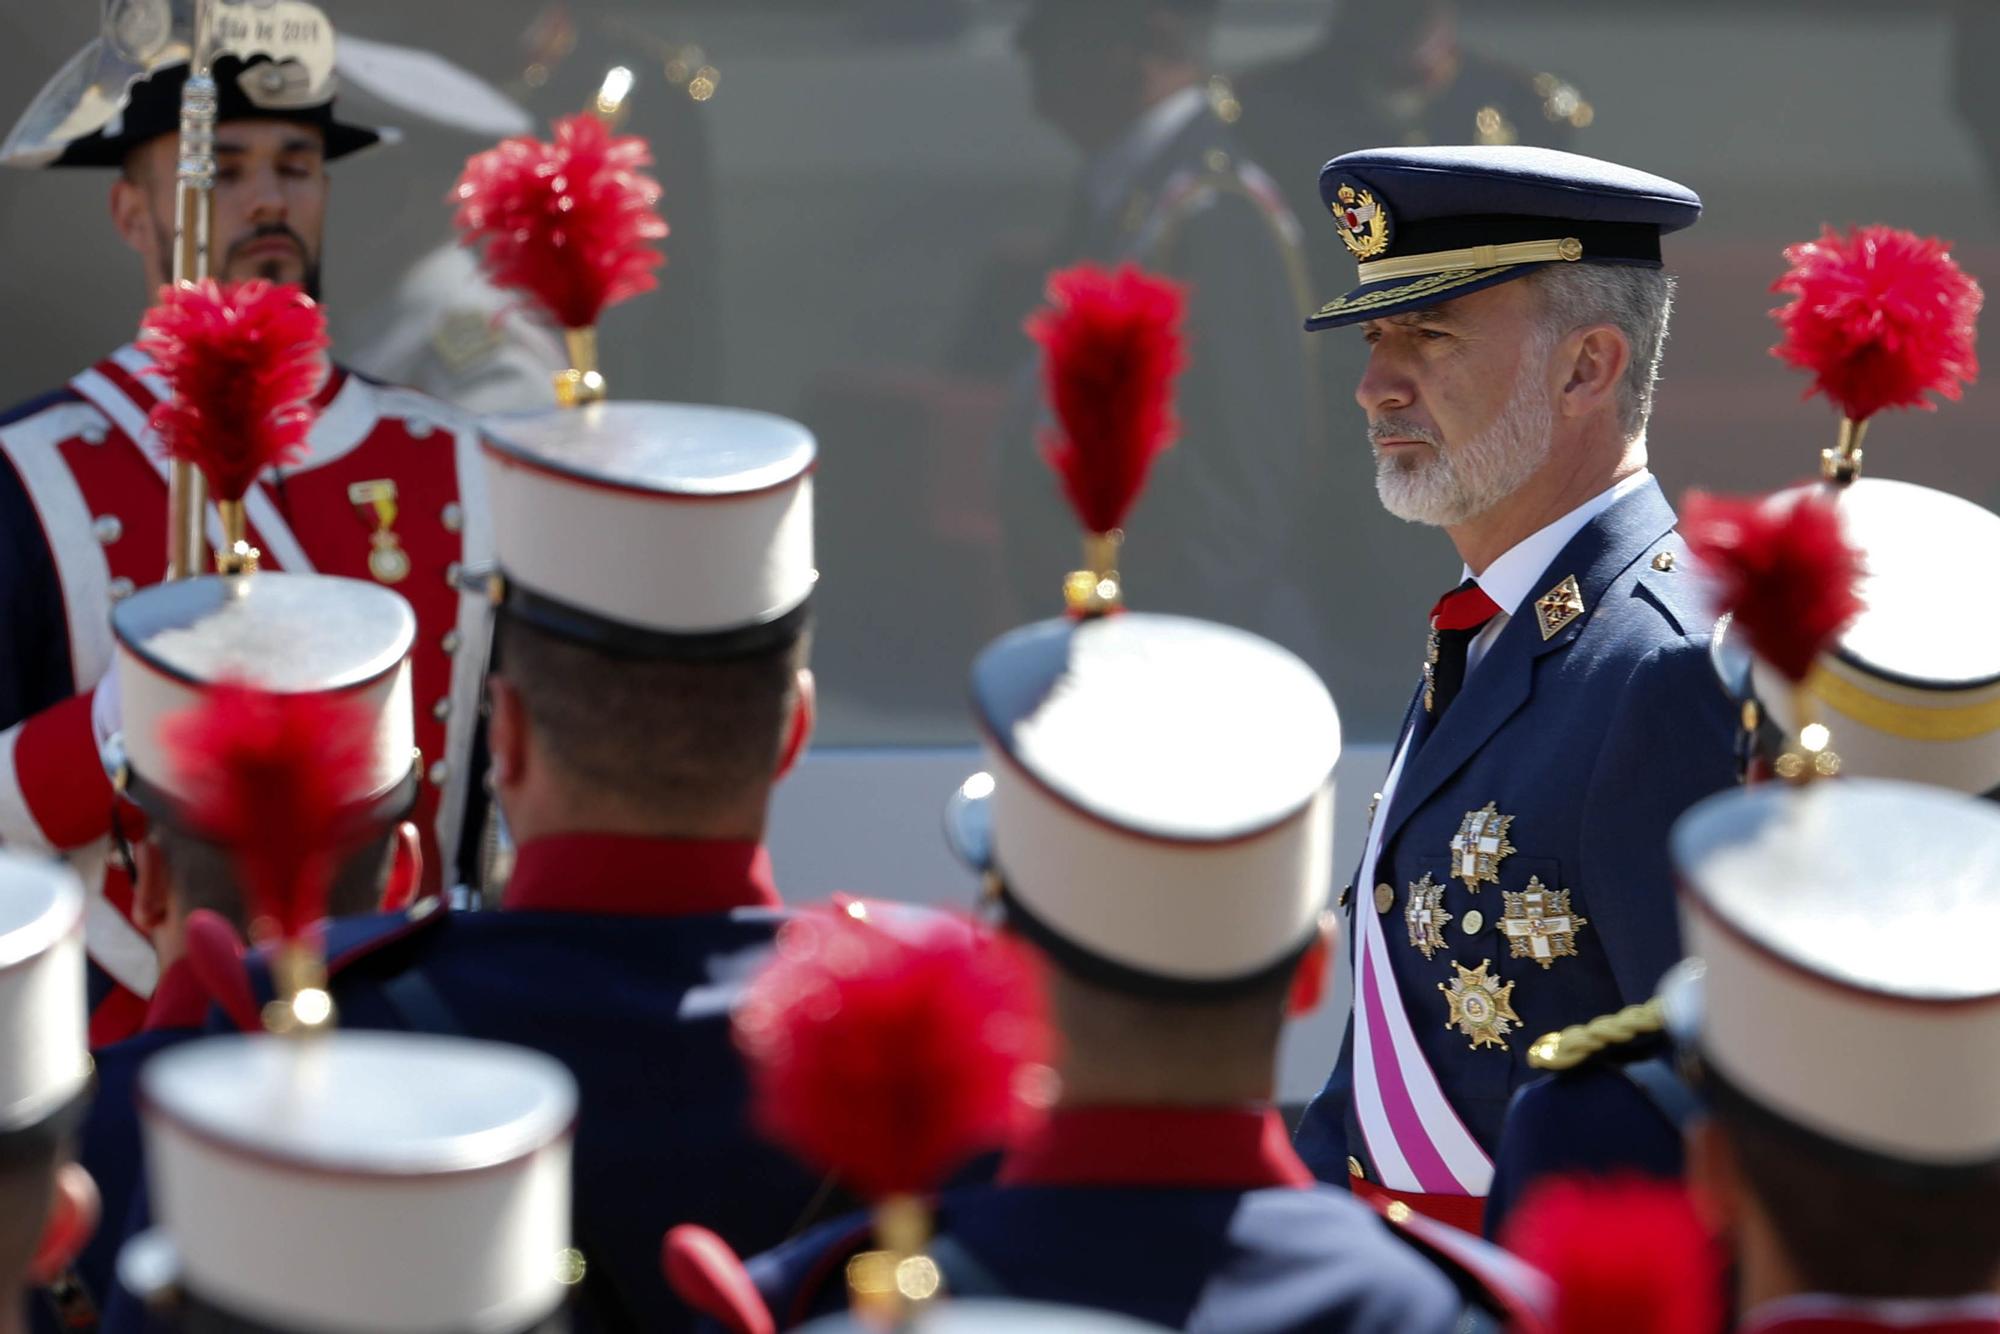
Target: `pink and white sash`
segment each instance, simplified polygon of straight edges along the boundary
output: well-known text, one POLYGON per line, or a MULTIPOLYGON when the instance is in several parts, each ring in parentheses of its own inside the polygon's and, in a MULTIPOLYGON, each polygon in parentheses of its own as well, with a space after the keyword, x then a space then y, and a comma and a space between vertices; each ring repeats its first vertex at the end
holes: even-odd
POLYGON ((1416 1038, 1390 963, 1382 913, 1373 911, 1366 896, 1373 885, 1391 801, 1407 755, 1407 737, 1396 755, 1371 829, 1356 892, 1365 896, 1355 913, 1354 950, 1353 1105, 1381 1186, 1395 1191, 1483 1197, 1490 1192, 1494 1164, 1449 1103, 1416 1038))

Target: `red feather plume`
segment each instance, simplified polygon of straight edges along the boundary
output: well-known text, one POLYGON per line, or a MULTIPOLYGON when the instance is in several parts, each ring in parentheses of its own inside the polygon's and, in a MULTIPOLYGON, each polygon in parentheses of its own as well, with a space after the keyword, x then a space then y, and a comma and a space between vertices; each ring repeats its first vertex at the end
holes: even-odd
POLYGON ((1771 289, 1796 298, 1772 313, 1784 333, 1773 354, 1816 377, 1807 394, 1824 393, 1853 421, 1862 422, 1884 408, 1936 409, 1929 392, 1954 400, 1977 378, 1976 319, 1984 299, 1980 286, 1950 257, 1946 242, 1879 225, 1856 227, 1844 236, 1828 226, 1818 240, 1796 244, 1784 250, 1790 267, 1771 289))
POLYGON ((1803 681, 1818 657, 1864 607, 1856 588, 1863 569, 1862 554, 1847 542, 1837 507, 1822 489, 1810 486, 1761 498, 1733 498, 1690 492, 1683 502, 1681 531, 1690 549, 1717 583, 1718 611, 1730 613, 1755 653, 1795 683, 1803 681))
POLYGON ((323 381, 328 340, 323 312, 299 287, 252 280, 222 286, 209 278, 192 286, 167 286, 143 319, 138 345, 155 363, 153 372, 169 391, 152 411, 150 424, 172 458, 195 465, 206 477, 216 500, 241 500, 262 470, 296 461, 315 416, 309 403, 323 381))
POLYGON ((1089 264, 1053 273, 1048 282, 1049 304, 1030 317, 1025 329, 1043 350, 1043 380, 1061 430, 1047 433, 1041 447, 1085 529, 1100 534, 1120 527, 1138 497, 1156 456, 1170 445, 1178 427, 1172 408, 1173 381, 1186 362, 1182 327, 1186 297, 1180 286, 1128 264, 1113 273, 1089 264))
POLYGON ((969 1157, 1006 1142, 1034 1110, 1029 1100, 1030 1071, 1048 1058, 1050 1040, 1037 973, 1020 945, 960 918, 927 912, 890 930, 850 912, 816 910, 785 926, 772 962, 752 985, 735 1019, 735 1036, 749 1063, 754 1118, 765 1135, 872 1198, 932 1190, 969 1157))
POLYGON ((366 797, 371 761, 371 721, 364 711, 338 696, 277 694, 227 682, 209 688, 195 707, 164 722, 164 739, 174 757, 184 796, 184 816, 193 830, 232 851, 240 871, 256 939, 300 940, 323 918, 336 863, 355 835, 354 804, 366 797))
POLYGON ((1635 1178, 1607 1180, 1557 1178, 1531 1192, 1505 1228, 1504 1246, 1553 1280, 1554 1308, 1547 1334, 1711 1334, 1721 1327, 1724 1310, 1724 1265, 1717 1242, 1696 1213, 1687 1191, 1679 1184, 1635 1178))
POLYGON ((662 193, 659 184, 641 171, 653 161, 647 142, 636 136, 615 137, 597 117, 581 113, 556 121, 552 143, 517 136, 469 159, 451 196, 457 203, 456 221, 465 244, 485 243, 485 267, 495 285, 532 296, 565 329, 594 326, 605 308, 656 287, 654 271, 666 261, 654 243, 668 234, 668 226, 655 207, 662 193))

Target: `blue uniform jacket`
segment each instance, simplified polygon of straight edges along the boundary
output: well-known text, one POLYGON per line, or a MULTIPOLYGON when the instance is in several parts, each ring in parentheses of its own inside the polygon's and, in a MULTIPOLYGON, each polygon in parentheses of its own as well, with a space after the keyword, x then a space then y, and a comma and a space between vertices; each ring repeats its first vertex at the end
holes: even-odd
MULTIPOLYGON (((949 1190, 937 1200, 937 1236, 928 1250, 942 1270, 947 1291, 963 1296, 999 1296, 1101 1309, 1171 1328, 1217 1334, 1268 1334, 1319 1329, 1379 1334, 1498 1328, 1484 1303, 1502 1258, 1483 1274, 1444 1269, 1351 1196, 1314 1183, 1285 1145, 1282 1124, 1269 1120, 1270 1146, 1254 1149, 1257 1113, 1124 1108, 1058 1113, 1049 1128, 1054 1150, 1010 1153, 997 1184, 949 1190), (1077 1116, 1097 1124, 1080 1137, 1070 1135, 1077 1116)), ((865 1219, 832 1222, 750 1263, 750 1273, 782 1329, 845 1306, 844 1262, 872 1244, 865 1219)))
POLYGON ((1507 1113, 1485 1215, 1488 1236, 1502 1236, 1509 1216, 1536 1185, 1555 1175, 1609 1176, 1630 1173, 1679 1180, 1685 1164, 1681 1125, 1696 1105, 1696 1097, 1675 1072, 1660 1039, 1634 1046, 1613 1048, 1578 1068, 1537 1078, 1520 1089, 1507 1113))
MULTIPOLYGON (((337 923, 327 942, 340 1028, 417 1030, 512 1042, 561 1059, 579 1082, 580 1103, 573 1162, 574 1239, 588 1266, 572 1314, 576 1331, 688 1329, 693 1316, 668 1291, 659 1260, 663 1235, 677 1222, 703 1223, 745 1253, 779 1244, 806 1221, 822 1180, 758 1138, 748 1119, 746 1077, 730 1037, 730 1013, 787 914, 773 907, 698 910, 760 896, 732 891, 768 875, 768 860, 749 845, 712 845, 575 837, 525 844, 502 911, 382 916, 337 923), (732 847, 744 853, 734 886, 716 872, 732 847)), ((270 987, 260 968, 252 982, 261 999, 270 987)))
MULTIPOLYGON (((1389 807, 1374 816, 1387 824, 1374 876, 1343 894, 1350 941, 1360 913, 1376 911, 1377 885, 1389 885, 1393 900, 1382 920, 1392 971, 1417 1040, 1451 1105, 1489 1155, 1496 1151, 1509 1098, 1530 1076, 1525 1053, 1536 1037, 1646 999, 1681 951, 1666 836, 1674 820, 1695 801, 1734 783, 1734 714, 1707 656, 1713 618, 1658 484, 1649 481, 1616 501, 1573 537, 1515 612, 1436 729, 1406 762, 1389 807), (1522 893, 1534 877, 1545 889, 1569 891, 1571 912, 1584 918, 1573 957, 1554 957, 1546 970, 1532 957, 1512 957, 1502 926, 1506 893, 1522 893), (1483 963, 1510 991, 1518 1021, 1501 1046, 1477 1047, 1451 1025, 1442 984, 1483 963), (1510 820, 1497 881, 1472 890, 1452 875, 1451 842, 1466 816, 1490 804, 1510 820), (1452 917, 1430 959, 1413 944, 1405 917, 1411 886, 1427 875, 1444 888, 1443 905, 1452 917), (1573 576, 1584 611, 1545 640, 1532 602, 1573 576)), ((1379 1182, 1351 1109, 1353 1031, 1332 1074, 1304 1115, 1296 1138, 1301 1154, 1323 1180, 1342 1180, 1354 1169, 1379 1182)))

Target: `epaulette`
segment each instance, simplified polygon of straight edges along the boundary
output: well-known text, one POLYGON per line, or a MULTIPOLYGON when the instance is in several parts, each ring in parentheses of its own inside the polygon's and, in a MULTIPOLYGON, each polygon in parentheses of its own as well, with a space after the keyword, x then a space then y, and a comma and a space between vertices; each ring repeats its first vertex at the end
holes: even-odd
POLYGON ((1508 1252, 1465 1231, 1419 1213, 1400 1200, 1368 1200, 1393 1231, 1451 1278, 1469 1304, 1498 1318, 1509 1330, 1534 1330, 1545 1326, 1553 1306, 1553 1286, 1544 1274, 1508 1252))
POLYGON ((1542 1036, 1528 1048, 1528 1060, 1532 1068, 1553 1071, 1570 1070, 1603 1053, 1664 1032, 1665 1022, 1663 1005, 1657 997, 1644 1003, 1628 1006, 1616 1012, 1542 1036))

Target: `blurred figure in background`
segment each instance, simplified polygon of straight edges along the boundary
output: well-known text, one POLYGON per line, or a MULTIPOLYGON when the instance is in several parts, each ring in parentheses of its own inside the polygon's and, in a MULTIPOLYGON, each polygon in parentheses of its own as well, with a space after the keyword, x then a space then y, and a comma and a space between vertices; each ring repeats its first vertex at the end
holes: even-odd
MULTIPOLYGON (((1015 37, 1032 79, 1035 107, 1085 158, 1049 268, 1085 261, 1135 263, 1188 285, 1189 368, 1175 401, 1181 429, 1133 516, 1134 566, 1147 572, 1140 594, 1150 608, 1201 616, 1257 630, 1312 658, 1314 623, 1295 546, 1303 495, 1319 464, 1320 413, 1301 329, 1308 297, 1300 225, 1268 174, 1245 156, 1210 93, 1208 59, 1216 0, 1105 0, 1087 5, 1035 0, 1015 37)), ((1001 519, 1007 571, 1021 608, 1037 607, 1073 561, 1074 531, 1052 478, 1039 460, 1032 367, 1019 366, 1014 403, 997 443, 1001 519)), ((1005 310, 1005 329, 1017 329, 1023 310, 1005 310)))

